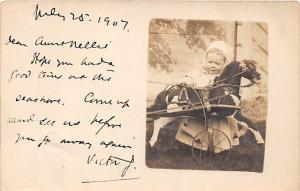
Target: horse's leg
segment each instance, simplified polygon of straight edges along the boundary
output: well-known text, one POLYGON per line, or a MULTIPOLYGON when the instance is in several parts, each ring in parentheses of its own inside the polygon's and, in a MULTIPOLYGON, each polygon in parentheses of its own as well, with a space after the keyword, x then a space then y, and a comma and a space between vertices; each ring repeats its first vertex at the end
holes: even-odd
POLYGON ((254 125, 251 121, 251 120, 246 117, 242 115, 240 111, 237 111, 234 116, 234 118, 238 120, 239 121, 246 123, 248 126, 257 131, 257 130, 254 125))
MULTIPOLYGON (((158 95, 155 100, 153 107, 152 105, 152 110, 154 107, 154 111, 161 110, 166 110, 167 113, 168 105, 171 101, 172 101, 174 97, 179 95, 181 89, 179 88, 173 91, 164 91, 158 94, 158 95)), ((169 117, 167 118, 163 118, 155 119, 154 122, 154 127, 152 136, 150 140, 149 139, 149 144, 153 147, 157 141, 160 130, 162 128, 168 123, 174 120, 176 118, 169 117)), ((148 113, 148 108, 147 111, 148 113)))
POLYGON ((157 141, 158 135, 160 130, 163 126, 163 122, 162 124, 161 119, 156 120, 154 122, 153 133, 149 141, 150 146, 153 147, 154 147, 154 146, 157 141))
POLYGON ((251 128, 246 124, 248 123, 242 122, 237 120, 238 124, 243 128, 240 130, 239 131, 239 135, 240 137, 244 135, 247 131, 248 130, 253 133, 254 136, 257 144, 263 144, 264 142, 264 141, 260 133, 258 132, 260 131, 257 131, 251 128))
POLYGON ((174 118, 161 118, 159 119, 154 121, 154 127, 152 136, 149 141, 150 146, 153 147, 157 141, 159 133, 161 128, 165 127, 166 124, 174 120, 174 118))
POLYGON ((240 137, 244 135, 245 135, 248 130, 252 132, 256 140, 257 144, 263 144, 264 142, 264 141, 260 133, 260 132, 253 128, 252 127, 254 126, 252 122, 247 118, 243 116, 242 116, 240 112, 237 112, 234 117, 237 121, 240 126, 242 127, 239 131, 239 133, 240 137), (250 126, 248 125, 249 123, 250 125, 250 126))

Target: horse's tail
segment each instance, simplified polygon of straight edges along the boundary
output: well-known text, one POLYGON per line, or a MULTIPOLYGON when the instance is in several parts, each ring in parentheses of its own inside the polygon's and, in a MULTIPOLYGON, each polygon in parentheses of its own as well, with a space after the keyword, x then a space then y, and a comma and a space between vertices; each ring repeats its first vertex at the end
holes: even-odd
POLYGON ((167 109, 167 100, 166 100, 168 93, 168 91, 163 91, 159 93, 156 97, 154 101, 153 105, 149 106, 146 111, 149 112, 153 112, 161 110, 167 109))

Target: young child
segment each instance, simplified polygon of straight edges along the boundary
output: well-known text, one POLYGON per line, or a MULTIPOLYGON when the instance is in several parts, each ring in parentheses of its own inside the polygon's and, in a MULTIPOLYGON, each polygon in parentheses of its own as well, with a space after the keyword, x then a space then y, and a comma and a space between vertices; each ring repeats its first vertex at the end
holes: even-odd
POLYGON ((190 73, 184 76, 186 77, 182 80, 182 81, 194 87, 204 87, 210 85, 214 82, 214 80, 222 71, 226 64, 227 64, 231 61, 232 57, 232 51, 230 47, 223 41, 215 41, 210 44, 205 52, 203 59, 203 64, 199 67, 194 70, 190 73))
MULTIPOLYGON (((185 76, 184 78, 180 80, 180 83, 185 83, 193 87, 205 87, 212 84, 214 80, 222 71, 225 65, 231 61, 232 49, 223 41, 215 41, 210 44, 205 52, 203 59, 203 63, 201 66, 185 76)), ((157 140, 158 135, 160 129, 168 123, 174 120, 174 118, 161 118, 154 121, 154 127, 153 134, 149 142, 152 147, 153 147, 157 140)))

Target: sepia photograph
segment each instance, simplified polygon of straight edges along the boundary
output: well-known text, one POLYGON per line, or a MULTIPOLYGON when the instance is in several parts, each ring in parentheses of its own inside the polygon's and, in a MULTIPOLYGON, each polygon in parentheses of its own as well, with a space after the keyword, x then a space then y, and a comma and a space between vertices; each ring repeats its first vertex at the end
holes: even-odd
POLYGON ((62 2, 46 1, 7 1, 0 3, 1 43, 0 49, 1 75, 1 176, 0 191, 97 191, 101 190, 148 191, 195 191, 299 191, 300 170, 300 122, 300 53, 300 4, 295 2, 258 1, 132 1, 128 0, 114 1, 109 0, 84 2, 66 0, 62 2))
POLYGON ((145 145, 146 149, 145 160, 147 168, 170 169, 211 170, 263 172, 265 151, 268 93, 268 27, 266 23, 258 22, 203 20, 163 19, 158 18, 150 20, 149 29, 148 60, 146 135, 145 145))

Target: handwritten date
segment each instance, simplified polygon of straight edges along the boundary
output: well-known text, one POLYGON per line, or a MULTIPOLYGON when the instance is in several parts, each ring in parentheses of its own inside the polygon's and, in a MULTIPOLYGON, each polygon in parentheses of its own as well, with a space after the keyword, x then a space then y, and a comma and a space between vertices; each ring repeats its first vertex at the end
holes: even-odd
POLYGON ((73 12, 67 13, 63 13, 54 7, 49 10, 42 10, 39 6, 39 4, 35 5, 34 16, 35 21, 48 17, 57 18, 61 21, 65 22, 68 21, 74 21, 82 23, 90 22, 94 22, 98 24, 103 24, 103 26, 105 26, 113 28, 118 28, 125 31, 129 32, 128 25, 129 24, 128 20, 124 19, 118 19, 107 16, 93 16, 89 13, 77 13, 73 12))

